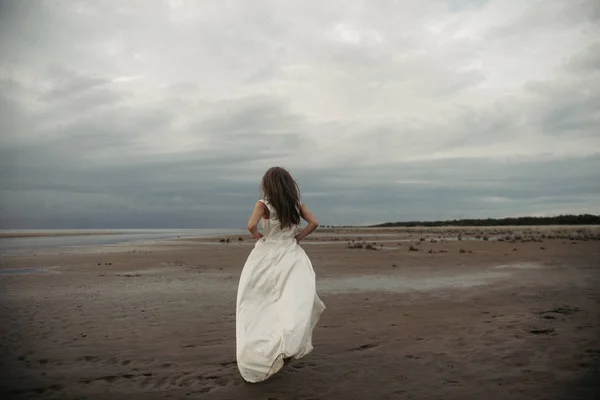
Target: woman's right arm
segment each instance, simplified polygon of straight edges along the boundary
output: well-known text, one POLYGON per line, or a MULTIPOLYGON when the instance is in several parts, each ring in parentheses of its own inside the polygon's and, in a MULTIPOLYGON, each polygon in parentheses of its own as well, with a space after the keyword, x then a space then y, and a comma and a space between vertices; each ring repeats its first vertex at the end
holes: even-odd
POLYGON ((307 236, 315 230, 319 225, 319 223, 315 215, 307 208, 305 204, 301 204, 300 208, 300 212, 303 219, 309 223, 296 237, 297 244, 298 243, 307 236))
POLYGON ((249 232, 253 235, 256 240, 261 239, 262 235, 258 230, 258 224, 260 220, 265 214, 265 205, 261 202, 257 202, 251 215, 248 222, 248 228, 249 232))

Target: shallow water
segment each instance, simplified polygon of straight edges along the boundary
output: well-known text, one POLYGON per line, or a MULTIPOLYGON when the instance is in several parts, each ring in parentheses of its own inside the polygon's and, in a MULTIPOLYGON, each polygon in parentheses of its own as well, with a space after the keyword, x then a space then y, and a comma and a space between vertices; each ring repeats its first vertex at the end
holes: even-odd
POLYGON ((493 267, 496 269, 538 269, 543 268, 542 266, 538 264, 526 263, 521 263, 517 264, 512 264, 500 265, 493 267))
POLYGON ((23 268, 21 269, 12 269, 0 270, 0 275, 11 275, 28 274, 45 273, 46 271, 34 268, 23 268))
POLYGON ((510 272, 501 272, 487 271, 485 272, 450 275, 446 276, 414 277, 403 275, 367 275, 344 277, 328 278, 322 279, 317 282, 317 291, 332 293, 367 292, 377 291, 384 292, 402 293, 412 291, 428 291, 448 289, 462 289, 489 284, 512 275, 510 272))
POLYGON ((122 230, 28 230, 1 230, 1 233, 62 235, 72 233, 85 232, 87 235, 71 236, 40 236, 0 238, 0 253, 7 255, 29 254, 40 250, 78 248, 89 246, 102 246, 126 243, 136 243, 181 237, 208 237, 224 235, 233 235, 243 233, 243 230, 235 229, 146 229, 136 230, 124 229, 122 230))

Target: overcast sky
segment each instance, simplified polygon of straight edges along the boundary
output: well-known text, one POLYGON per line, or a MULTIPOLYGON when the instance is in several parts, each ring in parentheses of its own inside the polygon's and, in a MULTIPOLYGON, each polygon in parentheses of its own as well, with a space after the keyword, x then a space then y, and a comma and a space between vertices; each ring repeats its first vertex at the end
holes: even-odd
POLYGON ((221 1, 175 0, 56 1, 0 0, 0 228, 244 227, 258 195, 258 185, 264 171, 273 164, 286 167, 298 179, 305 201, 324 224, 363 224, 390 221, 600 212, 600 3, 596 0, 535 0, 221 1))

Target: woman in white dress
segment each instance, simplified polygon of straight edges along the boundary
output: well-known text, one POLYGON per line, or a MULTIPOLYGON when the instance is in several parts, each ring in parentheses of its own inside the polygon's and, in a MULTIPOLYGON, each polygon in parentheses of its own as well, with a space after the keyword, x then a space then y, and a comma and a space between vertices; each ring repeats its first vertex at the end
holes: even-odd
POLYGON ((246 382, 255 383, 268 379, 282 368, 285 361, 301 358, 312 351, 312 332, 325 306, 316 293, 315 274, 310 260, 298 243, 318 227, 318 220, 300 200, 299 189, 289 172, 279 167, 273 167, 266 172, 262 180, 261 189, 263 197, 256 204, 248 223, 248 229, 256 239, 256 244, 248 257, 241 274, 237 295, 236 314, 236 352, 238 369, 246 382), (302 218, 308 223, 303 230, 298 229, 302 218), (262 220, 263 234, 258 231, 257 224, 262 220))

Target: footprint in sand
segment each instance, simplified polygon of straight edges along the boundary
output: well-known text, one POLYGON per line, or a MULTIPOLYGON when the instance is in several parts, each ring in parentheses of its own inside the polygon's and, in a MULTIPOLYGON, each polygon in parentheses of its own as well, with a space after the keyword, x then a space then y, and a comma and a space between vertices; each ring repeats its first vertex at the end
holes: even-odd
POLYGON ((305 367, 314 367, 317 365, 313 363, 300 363, 298 364, 292 365, 292 368, 297 369, 301 369, 305 367))
POLYGON ((456 386, 460 386, 460 382, 453 380, 446 380, 442 383, 445 385, 456 386))
POLYGON ((57 384, 58 385, 53 385, 45 387, 41 387, 30 390, 24 392, 30 392, 38 394, 46 394, 50 392, 54 392, 62 390, 63 388, 62 386, 57 384))
POLYGON ((379 343, 371 343, 373 344, 368 344, 362 345, 356 348, 352 349, 352 351, 362 351, 371 349, 375 348, 379 346, 379 343))
POLYGON ((100 382, 114 386, 125 384, 129 385, 133 384, 137 386, 141 389, 160 389, 185 388, 198 388, 197 393, 206 393, 218 387, 227 386, 228 382, 216 375, 211 375, 205 376, 199 375, 195 372, 185 372, 160 376, 156 376, 151 373, 134 374, 110 375, 84 379, 80 380, 81 383, 88 384, 100 382))
POLYGON ((228 367, 237 365, 237 362, 235 361, 231 361, 227 362, 221 363, 219 364, 223 367, 228 367))
POLYGON ((550 310, 541 312, 540 314, 544 314, 553 313, 565 315, 570 315, 580 311, 580 309, 576 307, 571 307, 567 306, 565 307, 560 307, 550 310))
POLYGON ((539 335, 547 335, 555 333, 555 329, 551 328, 547 329, 533 329, 529 331, 529 333, 539 335))

